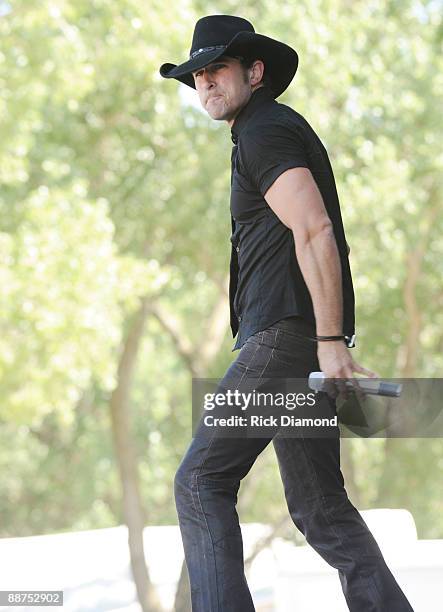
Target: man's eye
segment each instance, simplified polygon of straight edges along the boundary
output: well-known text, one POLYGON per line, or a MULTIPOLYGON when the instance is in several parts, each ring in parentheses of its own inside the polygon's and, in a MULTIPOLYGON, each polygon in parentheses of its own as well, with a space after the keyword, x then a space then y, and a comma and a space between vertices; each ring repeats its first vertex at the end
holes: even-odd
MULTIPOLYGON (((210 72, 211 71, 215 71, 220 69, 226 67, 226 64, 215 64, 209 67, 210 72)), ((203 72, 203 70, 197 71, 199 72, 194 73, 194 77, 196 78, 202 74, 203 72)))

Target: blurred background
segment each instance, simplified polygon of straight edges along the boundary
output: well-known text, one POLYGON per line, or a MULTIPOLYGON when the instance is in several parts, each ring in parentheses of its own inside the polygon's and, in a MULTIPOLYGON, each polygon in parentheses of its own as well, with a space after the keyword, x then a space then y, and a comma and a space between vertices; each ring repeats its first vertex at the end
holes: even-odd
MULTIPOLYGON (((0 312, 0 547, 13 561, 0 581, 0 588, 39 588, 61 588, 65 584, 54 568, 77 559, 69 574, 84 570, 78 586, 96 580, 107 594, 112 585, 127 599, 78 603, 72 583, 69 610, 191 610, 172 491, 173 475, 191 439, 191 377, 221 377, 235 356, 229 324, 228 278, 230 247, 229 185, 231 140, 228 124, 213 122, 199 107, 196 91, 158 74, 162 62, 180 63, 188 58, 194 24, 201 16, 217 13, 235 14, 251 20, 256 30, 294 46, 301 58, 296 78, 280 99, 308 119, 327 148, 335 175, 348 242, 357 303, 357 347, 351 353, 360 363, 389 377, 440 377, 443 366, 443 230, 442 185, 443 2, 439 0, 303 0, 297 2, 180 0, 166 4, 157 0, 0 0, 0 312), (124 565, 114 581, 105 561, 117 557, 124 565), (42 563, 44 551, 60 550, 49 565, 42 563), (75 534, 88 539, 59 540, 52 539, 75 534), (84 564, 100 553, 87 573, 84 564), (171 585, 161 591, 169 569, 171 585), (166 576, 155 575, 166 562, 166 576)), ((342 462, 348 493, 358 509, 405 509, 420 541, 443 540, 443 444, 441 439, 357 439, 342 440, 342 462)), ((247 569, 273 542, 305 549, 303 539, 290 522, 272 446, 262 454, 241 487, 238 510, 249 541, 247 569)), ((257 610, 282 610, 269 595, 260 603, 260 578, 256 579, 257 610)))

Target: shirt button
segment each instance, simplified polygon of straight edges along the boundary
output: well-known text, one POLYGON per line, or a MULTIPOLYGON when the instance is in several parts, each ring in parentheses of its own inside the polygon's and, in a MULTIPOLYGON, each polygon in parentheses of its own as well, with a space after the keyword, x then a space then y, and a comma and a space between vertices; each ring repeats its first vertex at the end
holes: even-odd
POLYGON ((242 318, 241 316, 238 316, 238 321, 240 322, 242 318))
POLYGON ((238 252, 239 252, 240 249, 238 245, 236 248, 237 253, 238 252))

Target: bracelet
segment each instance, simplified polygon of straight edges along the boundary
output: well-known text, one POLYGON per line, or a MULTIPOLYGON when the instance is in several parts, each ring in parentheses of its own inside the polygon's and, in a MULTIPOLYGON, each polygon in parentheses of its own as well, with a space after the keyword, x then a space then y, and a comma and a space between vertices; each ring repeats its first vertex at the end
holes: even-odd
POLYGON ((343 340, 349 349, 355 347, 355 341, 356 335, 354 334, 351 336, 344 335, 336 336, 307 336, 308 339, 314 342, 321 341, 334 341, 343 340))
POLYGON ((344 335, 336 336, 315 336, 311 338, 313 342, 318 341, 334 341, 343 340, 349 349, 355 347, 355 341, 356 335, 354 334, 351 336, 344 335))

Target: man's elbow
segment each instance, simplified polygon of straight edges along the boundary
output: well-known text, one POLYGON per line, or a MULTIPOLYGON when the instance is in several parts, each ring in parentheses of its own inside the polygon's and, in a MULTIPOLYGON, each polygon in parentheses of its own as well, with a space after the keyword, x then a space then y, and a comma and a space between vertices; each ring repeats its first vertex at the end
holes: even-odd
POLYGON ((332 223, 329 217, 323 217, 314 224, 307 224, 303 225, 297 224, 291 225, 291 229, 293 233, 295 244, 302 247, 313 243, 314 241, 335 239, 335 237, 332 223))

